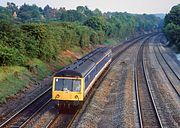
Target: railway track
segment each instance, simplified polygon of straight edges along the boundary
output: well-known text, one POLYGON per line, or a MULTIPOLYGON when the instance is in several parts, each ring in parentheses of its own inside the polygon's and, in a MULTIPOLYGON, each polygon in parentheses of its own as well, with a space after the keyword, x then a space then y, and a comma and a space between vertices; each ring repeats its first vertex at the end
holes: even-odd
POLYGON ((150 79, 148 75, 147 71, 145 68, 144 62, 143 55, 145 51, 144 52, 144 47, 145 47, 149 38, 143 42, 138 51, 137 58, 136 56, 136 61, 134 65, 134 77, 135 83, 136 99, 137 103, 138 115, 139 123, 141 128, 146 127, 151 127, 156 128, 154 127, 160 128, 158 127, 163 127, 162 124, 157 108, 155 104, 154 98, 153 98, 150 86, 150 79))
MULTIPOLYGON (((38 97, 17 112, 12 116, 2 123, 1 122, 0 127, 25 127, 37 114, 47 106, 47 104, 51 103, 51 88, 48 89, 38 97)), ((85 103, 83 104, 88 104, 88 102, 90 98, 94 94, 96 89, 108 72, 112 66, 116 61, 117 58, 125 51, 139 41, 149 35, 145 35, 147 36, 144 36, 137 38, 134 40, 127 41, 128 43, 123 45, 127 45, 121 50, 119 50, 122 45, 118 45, 117 47, 112 48, 113 52, 117 52, 115 53, 117 54, 113 55, 113 59, 110 65, 103 73, 97 82, 95 83, 94 88, 91 89, 91 92, 88 97, 85 103)), ((64 111, 63 113, 57 113, 57 114, 53 119, 48 122, 46 126, 47 128, 57 126, 55 125, 59 126, 63 124, 63 128, 65 126, 70 127, 74 119, 78 114, 80 110, 81 109, 76 109, 69 113, 64 111)))
POLYGON ((78 114, 80 110, 79 108, 71 108, 69 109, 64 109, 59 111, 59 113, 57 113, 55 117, 50 120, 44 127, 48 128, 61 127, 69 127, 69 125, 71 125, 74 119, 78 114))
POLYGON ((180 79, 174 70, 169 64, 162 53, 160 49, 160 45, 159 43, 155 45, 154 43, 153 49, 157 60, 163 71, 172 87, 177 95, 180 97, 180 86, 179 88, 180 79))
POLYGON ((15 113, 9 118, 5 120, 1 125, 0 123, 0 127, 20 127, 24 125, 24 123, 28 121, 33 115, 34 114, 41 109, 49 102, 51 98, 50 96, 51 92, 51 88, 48 88, 48 89, 32 101, 21 109, 15 113))

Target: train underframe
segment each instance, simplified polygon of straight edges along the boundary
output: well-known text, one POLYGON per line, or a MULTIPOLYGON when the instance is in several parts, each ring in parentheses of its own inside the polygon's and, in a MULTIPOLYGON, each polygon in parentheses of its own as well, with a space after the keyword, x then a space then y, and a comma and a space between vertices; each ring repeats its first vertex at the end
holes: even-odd
POLYGON ((60 100, 56 102, 56 106, 60 108, 69 108, 69 109, 73 107, 73 108, 76 107, 81 107, 83 103, 83 101, 70 101, 60 100))

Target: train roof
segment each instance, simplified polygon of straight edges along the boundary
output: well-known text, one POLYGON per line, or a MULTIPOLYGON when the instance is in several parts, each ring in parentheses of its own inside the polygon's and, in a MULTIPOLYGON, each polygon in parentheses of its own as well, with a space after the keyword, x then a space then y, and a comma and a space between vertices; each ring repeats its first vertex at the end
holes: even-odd
POLYGON ((57 73, 56 72, 55 76, 60 77, 83 77, 100 61, 108 52, 109 54, 110 49, 106 47, 100 47, 102 48, 97 48, 97 49, 91 52, 80 59, 79 59, 72 64, 66 67, 57 73))

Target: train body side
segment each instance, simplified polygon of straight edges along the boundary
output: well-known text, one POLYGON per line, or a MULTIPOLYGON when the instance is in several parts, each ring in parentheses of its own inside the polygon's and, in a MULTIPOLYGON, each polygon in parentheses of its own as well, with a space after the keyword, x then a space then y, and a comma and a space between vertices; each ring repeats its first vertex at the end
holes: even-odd
POLYGON ((100 49, 99 51, 97 50, 94 51, 84 57, 68 67, 61 71, 53 78, 52 97, 53 100, 66 101, 84 101, 85 96, 86 96, 92 87, 95 82, 99 77, 105 68, 110 64, 112 57, 112 51, 109 49, 100 49), (69 84, 69 85, 66 84, 70 83, 69 84), (67 89, 66 87, 67 85, 67 89), (79 90, 78 88, 79 86, 79 90))
POLYGON ((112 56, 110 51, 110 53, 108 54, 98 62, 94 68, 90 71, 91 72, 87 74, 84 78, 85 82, 84 80, 85 89, 84 94, 86 96, 87 94, 90 90, 95 82, 99 77, 106 67, 110 64, 112 56))

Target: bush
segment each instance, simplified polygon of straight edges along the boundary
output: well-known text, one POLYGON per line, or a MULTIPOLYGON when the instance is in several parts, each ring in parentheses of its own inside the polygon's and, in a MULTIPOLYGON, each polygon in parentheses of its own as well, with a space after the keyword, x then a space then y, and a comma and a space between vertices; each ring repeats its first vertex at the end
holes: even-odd
POLYGON ((50 35, 53 35, 49 32, 48 27, 47 25, 43 24, 25 24, 27 25, 22 25, 22 30, 23 30, 27 33, 28 37, 25 44, 26 44, 27 55, 28 53, 30 57, 34 57, 47 61, 49 61, 55 57, 57 53, 56 46, 56 44, 54 44, 53 37, 50 35))
POLYGON ((9 48, 6 46, 4 46, 0 44, 0 66, 7 65, 23 65, 25 63, 26 59, 21 53, 20 55, 20 53, 17 49, 13 48, 9 48))

